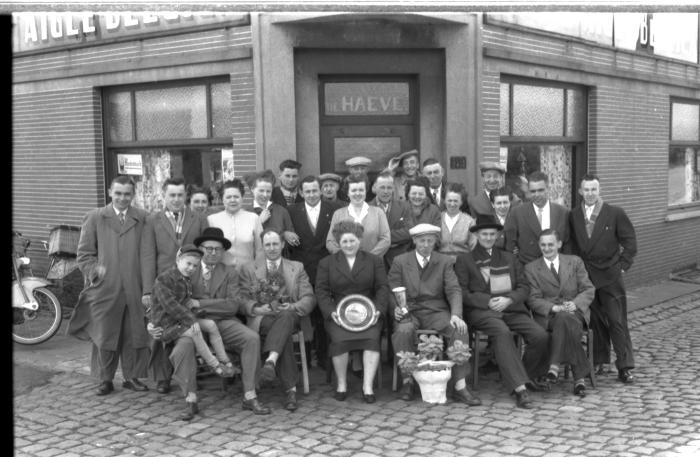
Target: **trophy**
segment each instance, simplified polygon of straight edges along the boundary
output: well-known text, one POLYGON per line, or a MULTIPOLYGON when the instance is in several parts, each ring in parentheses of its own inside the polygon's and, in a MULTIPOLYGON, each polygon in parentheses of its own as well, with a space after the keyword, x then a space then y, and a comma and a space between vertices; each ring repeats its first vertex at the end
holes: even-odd
POLYGON ((392 289, 397 302, 397 305, 401 308, 403 313, 406 314, 408 313, 406 294, 406 287, 397 287, 392 289))

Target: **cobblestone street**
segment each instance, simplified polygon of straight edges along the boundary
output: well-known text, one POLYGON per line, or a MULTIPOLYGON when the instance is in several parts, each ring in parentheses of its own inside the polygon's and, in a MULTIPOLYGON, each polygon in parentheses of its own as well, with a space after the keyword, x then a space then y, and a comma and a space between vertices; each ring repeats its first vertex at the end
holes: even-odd
POLYGON ((185 405, 178 391, 163 396, 152 391, 140 393, 121 390, 121 382, 115 382, 116 392, 103 398, 93 395, 97 383, 85 374, 86 357, 79 368, 67 369, 30 390, 15 390, 14 414, 15 454, 21 456, 147 456, 258 455, 265 456, 310 455, 322 456, 381 455, 482 456, 510 455, 527 456, 700 456, 700 331, 700 292, 631 312, 630 323, 637 361, 635 385, 617 383, 615 372, 599 377, 597 389, 588 388, 588 396, 582 399, 573 396, 571 379, 558 382, 549 393, 535 393, 536 408, 529 410, 516 409, 514 400, 502 389, 496 372, 481 377, 478 393, 484 406, 468 408, 450 402, 441 406, 429 406, 417 400, 409 404, 396 398, 390 389, 391 368, 384 364, 383 386, 377 393, 377 403, 369 405, 361 401, 361 381, 352 377, 348 401, 340 403, 332 399, 332 386, 325 384, 324 373, 314 366, 311 371, 311 394, 299 395, 300 407, 294 414, 282 409, 282 393, 272 387, 259 391, 260 399, 274 409, 270 416, 257 416, 241 409, 241 391, 239 381, 224 393, 217 379, 204 379, 200 399, 201 414, 191 424, 173 420, 185 405))

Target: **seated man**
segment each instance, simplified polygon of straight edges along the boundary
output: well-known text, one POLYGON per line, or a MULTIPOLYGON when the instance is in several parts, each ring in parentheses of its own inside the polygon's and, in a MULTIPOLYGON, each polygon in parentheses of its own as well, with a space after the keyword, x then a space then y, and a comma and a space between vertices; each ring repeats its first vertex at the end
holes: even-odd
POLYGON ((525 304, 529 291, 526 277, 518 260, 510 253, 494 248, 498 234, 503 228, 492 215, 478 215, 476 224, 469 229, 476 233, 478 242, 472 252, 458 255, 455 265, 455 272, 462 289, 467 321, 472 328, 485 333, 492 339, 495 357, 504 383, 507 389, 515 393, 517 406, 528 409, 533 405, 527 391, 528 386, 534 390, 544 390, 548 388, 547 384, 534 381, 537 377, 546 375, 547 367, 549 336, 547 332, 532 319, 529 311, 525 304), (511 330, 525 337, 526 350, 522 361, 518 349, 511 335, 511 330))
MULTIPOLYGON (((419 329, 430 329, 436 331, 448 339, 448 346, 459 340, 468 345, 467 325, 462 318, 462 294, 453 269, 452 257, 434 251, 435 245, 440 236, 441 231, 439 227, 428 224, 418 224, 409 230, 416 248, 394 257, 388 278, 389 288, 405 287, 408 313, 398 306, 394 297, 390 296, 390 305, 393 310, 396 322, 392 338, 393 348, 396 353, 403 351, 416 352, 415 331, 419 329)), ((470 392, 466 384, 466 377, 469 365, 465 363, 452 367, 452 378, 455 382, 454 399, 470 406, 480 405, 481 401, 470 392)), ((410 401, 413 397, 413 378, 409 375, 404 377, 401 395, 403 400, 410 401)))
POLYGON ((557 382, 560 362, 571 363, 574 379, 574 395, 585 396, 585 377, 589 375, 590 369, 586 354, 581 344, 581 340, 584 326, 588 326, 590 315, 590 306, 595 294, 595 288, 589 279, 587 271, 581 259, 576 256, 559 254, 562 242, 557 231, 553 229, 546 229, 539 235, 539 245, 543 256, 528 263, 524 268, 530 287, 528 303, 535 315, 535 320, 551 333, 550 354, 550 365, 547 377, 550 382, 557 382))
MULTIPOLYGON (((203 253, 201 268, 194 272, 191 277, 193 292, 192 297, 198 300, 200 308, 206 312, 206 317, 215 321, 227 351, 235 352, 240 355, 244 396, 242 406, 244 410, 250 410, 257 414, 270 414, 270 409, 259 403, 255 390, 256 378, 260 360, 260 339, 258 334, 247 327, 236 318, 239 308, 238 275, 234 267, 221 263, 224 251, 232 245, 224 236, 220 228, 208 227, 193 242, 203 253)), ((187 410, 180 416, 180 420, 191 420, 198 411, 196 394, 197 388, 196 376, 197 368, 194 344, 190 338, 180 339, 171 347, 166 347, 173 370, 172 378, 181 388, 186 398, 187 410)), ((149 333, 157 340, 161 338, 163 331, 162 327, 155 327, 149 322, 149 333)))
POLYGON ((308 315, 316 304, 316 298, 302 263, 281 258, 285 243, 280 233, 272 229, 265 229, 261 235, 265 258, 259 258, 253 263, 244 264, 240 271, 240 285, 249 327, 258 332, 264 341, 263 352, 268 354, 261 372, 261 380, 270 381, 276 378, 276 368, 286 394, 285 409, 292 411, 297 410, 296 387, 298 379, 298 370, 293 351, 292 335, 302 323, 302 331, 311 333, 311 327, 308 315), (282 286, 275 292, 266 294, 259 289, 263 282, 275 287, 282 286))

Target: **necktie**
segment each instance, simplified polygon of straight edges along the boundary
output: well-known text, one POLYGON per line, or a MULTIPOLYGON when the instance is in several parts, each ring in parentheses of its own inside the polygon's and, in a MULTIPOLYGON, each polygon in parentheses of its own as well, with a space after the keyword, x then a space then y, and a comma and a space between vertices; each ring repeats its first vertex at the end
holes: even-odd
POLYGON ((258 215, 260 215, 263 209, 260 207, 256 207, 252 209, 254 210, 253 211, 258 215))
POLYGON ((209 282, 211 278, 211 271, 210 267, 205 264, 203 264, 202 269, 202 276, 205 288, 209 289, 208 288, 209 282))
POLYGON ((433 190, 432 192, 434 201, 436 205, 439 205, 439 201, 438 194, 437 190, 433 190))
POLYGON ((179 212, 173 212, 173 217, 175 222, 177 223, 177 222, 179 218, 179 212))
POLYGON ((125 214, 124 212, 120 212, 119 215, 120 224, 123 225, 124 225, 125 221, 125 214))
POLYGON ((426 257, 422 257, 421 260, 421 266, 423 269, 426 268, 426 267, 428 263, 428 258, 426 257))
POLYGON ((538 207, 537 210, 537 216, 540 226, 542 226, 542 217, 543 209, 538 207))
POLYGON ((554 276, 557 281, 558 283, 560 279, 556 268, 555 267, 553 262, 550 262, 550 269, 554 276))
POLYGON ((268 262, 268 275, 272 275, 276 273, 277 271, 277 266, 276 262, 268 262))
POLYGON ((596 223, 592 220, 593 218, 593 208, 595 207, 590 207, 586 206, 586 209, 591 208, 590 213, 586 210, 584 216, 585 214, 585 226, 588 238, 590 238, 592 234, 593 228, 595 224, 596 223))

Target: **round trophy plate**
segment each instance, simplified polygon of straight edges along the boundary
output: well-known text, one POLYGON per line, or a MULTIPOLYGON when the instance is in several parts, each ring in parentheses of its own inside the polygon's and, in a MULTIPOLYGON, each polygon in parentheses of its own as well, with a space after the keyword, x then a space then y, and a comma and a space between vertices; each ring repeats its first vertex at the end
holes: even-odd
POLYGON ((372 301, 368 298, 360 294, 354 294, 344 297, 337 305, 336 310, 341 326, 349 331, 358 332, 363 331, 371 326, 376 309, 372 301))

